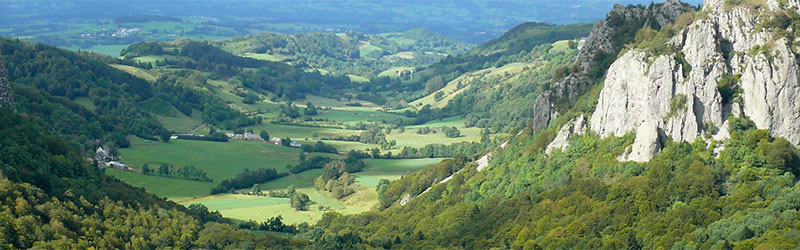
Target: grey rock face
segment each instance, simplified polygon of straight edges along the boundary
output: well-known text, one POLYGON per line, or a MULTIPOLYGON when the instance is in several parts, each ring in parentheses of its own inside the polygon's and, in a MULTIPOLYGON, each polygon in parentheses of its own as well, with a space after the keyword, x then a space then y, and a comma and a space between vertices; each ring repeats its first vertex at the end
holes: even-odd
POLYGON ((655 21, 662 27, 672 23, 683 13, 696 10, 692 5, 684 4, 677 0, 669 0, 665 2, 655 5, 651 8, 640 6, 630 6, 616 5, 609 13, 606 20, 595 23, 594 28, 579 53, 573 71, 563 79, 555 82, 537 99, 534 108, 535 116, 533 120, 533 130, 548 126, 551 120, 558 117, 553 101, 558 99, 565 100, 572 100, 586 93, 594 83, 589 74, 593 67, 603 67, 607 65, 596 65, 595 57, 603 54, 613 56, 617 54, 624 47, 618 41, 614 41, 614 37, 623 36, 629 36, 628 39, 632 40, 634 34, 623 35, 617 26, 609 21, 635 24, 644 27, 655 21))
MULTIPOLYGON (((785 38, 777 38, 770 32, 757 29, 760 12, 764 11, 745 6, 725 6, 724 0, 707 0, 703 8, 709 17, 694 22, 671 39, 672 45, 685 56, 685 63, 692 68, 685 77, 683 65, 676 58, 676 54, 650 57, 642 51, 632 50, 623 55, 610 67, 595 111, 591 119, 591 128, 601 136, 615 135, 620 136, 631 131, 636 131, 637 139, 627 160, 646 161, 654 156, 653 147, 660 140, 658 136, 653 136, 653 130, 660 131, 674 140, 690 142, 709 135, 718 141, 730 137, 724 129, 710 129, 714 127, 728 128, 727 117, 744 115, 753 120, 758 128, 769 130, 773 136, 784 137, 795 145, 800 145, 800 61, 791 48, 792 43, 785 38), (716 84, 722 79, 739 75, 740 100, 724 102, 716 84), (752 53, 755 48, 766 48, 768 53, 752 53)), ((765 5, 773 11, 782 8, 793 8, 797 11, 800 4, 799 0, 790 0, 785 4, 779 4, 774 0, 768 0, 765 5)))
POLYGON ((11 89, 7 78, 6 71, 1 58, 0 59, 0 106, 9 106, 13 109, 16 109, 14 101, 12 89, 11 89))
POLYGON ((566 149, 569 144, 569 140, 575 135, 580 135, 586 133, 587 127, 587 119, 582 114, 572 122, 562 127, 561 129, 552 142, 547 146, 546 150, 546 154, 550 154, 553 150, 558 149, 562 151, 566 149))

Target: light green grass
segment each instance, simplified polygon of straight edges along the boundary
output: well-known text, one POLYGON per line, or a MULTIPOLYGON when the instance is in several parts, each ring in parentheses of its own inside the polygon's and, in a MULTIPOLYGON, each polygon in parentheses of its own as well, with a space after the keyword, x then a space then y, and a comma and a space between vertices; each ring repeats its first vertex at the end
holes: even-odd
POLYGON ((413 59, 415 58, 412 52, 404 51, 406 52, 400 52, 387 56, 388 57, 394 57, 404 59, 413 59))
POLYGON ((187 206, 198 203, 203 204, 211 210, 217 210, 225 217, 244 221, 251 220, 261 222, 273 217, 282 216, 284 223, 290 224, 307 223, 313 224, 323 217, 321 216, 328 211, 321 211, 317 208, 321 205, 328 207, 333 211, 343 214, 353 214, 367 211, 375 205, 377 198, 374 190, 364 188, 357 193, 352 195, 344 200, 338 200, 333 198, 328 194, 320 192, 312 188, 301 188, 296 191, 307 194, 314 204, 310 205, 308 211, 297 211, 289 205, 289 198, 280 198, 229 194, 178 201, 183 205, 187 206))
POLYGON ((245 127, 244 130, 251 129, 257 132, 265 130, 273 137, 277 136, 283 138, 289 137, 290 138, 304 140, 307 138, 311 140, 314 133, 318 134, 320 138, 326 138, 342 136, 356 135, 361 132, 357 130, 351 130, 327 128, 309 127, 288 125, 284 125, 267 123, 268 124, 262 124, 245 127))
POLYGON ((202 124, 201 111, 193 109, 191 117, 184 114, 178 111, 175 116, 166 116, 155 114, 153 114, 157 119, 163 126, 171 131, 178 133, 188 133, 192 130, 198 126, 202 124))
POLYGON ((404 133, 402 133, 398 130, 393 130, 391 134, 387 134, 387 141, 396 140, 398 148, 406 146, 414 147, 418 148, 423 147, 428 144, 435 143, 447 145, 460 142, 479 142, 481 129, 476 127, 466 128, 463 121, 460 116, 451 117, 440 120, 435 120, 424 124, 406 127, 404 133), (461 137, 450 138, 441 132, 425 134, 417 134, 416 132, 417 128, 425 127, 429 127, 432 129, 437 129, 443 126, 456 127, 461 131, 461 137))
POLYGON ((78 97, 73 100, 73 101, 88 109, 93 112, 96 110, 96 106, 93 102, 92 100, 87 97, 78 97))
POLYGON ((311 95, 306 95, 306 100, 296 103, 300 104, 305 105, 306 102, 312 102, 315 106, 326 107, 338 108, 352 110, 373 110, 378 107, 370 102, 360 101, 356 101, 362 104, 362 107, 351 107, 346 105, 347 103, 352 102, 357 100, 349 101, 343 100, 339 100, 323 97, 311 95))
POLYGON ((366 159, 365 162, 367 166, 363 171, 354 174, 357 182, 367 187, 375 188, 381 179, 396 180, 405 175, 413 171, 426 168, 432 165, 439 163, 443 158, 424 158, 422 159, 366 159))
POLYGON ((504 77, 506 74, 511 75, 520 73, 527 66, 532 66, 535 64, 520 63, 516 62, 514 63, 507 64, 499 68, 494 67, 466 73, 447 83, 445 87, 435 92, 414 101, 409 104, 409 106, 419 109, 429 104, 435 108, 444 108, 448 102, 471 87, 470 82, 477 79, 489 80, 489 78, 504 77), (443 92, 444 96, 439 100, 435 99, 436 92, 443 92), (458 84, 461 83, 462 88, 458 90, 458 84))
POLYGON ((274 61, 276 62, 285 59, 285 57, 277 55, 273 55, 265 53, 245 53, 245 54, 241 56, 246 57, 261 60, 270 61, 274 61))
POLYGON ((155 82, 158 78, 159 77, 157 73, 139 68, 126 65, 115 64, 111 64, 110 66, 126 72, 130 74, 143 79, 150 82, 155 82))
POLYGON ((149 192, 161 197, 165 197, 168 199, 172 199, 205 195, 217 184, 212 183, 195 181, 173 178, 156 176, 152 176, 135 173, 110 168, 105 170, 106 174, 117 178, 131 185, 144 188, 149 192))
MULTIPOLYGON (((190 140, 173 140, 168 143, 156 142, 134 138, 131 147, 119 150, 123 161, 139 169, 145 163, 155 166, 161 163, 167 163, 177 166, 192 165, 205 171, 214 181, 213 186, 226 179, 233 178, 244 169, 274 168, 280 172, 287 172, 286 165, 298 163, 299 149, 283 147, 261 142, 247 142, 243 141, 219 142, 194 141, 190 140)), ((192 182, 166 181, 160 183, 154 180, 141 180, 148 178, 164 178, 136 174, 135 178, 130 175, 118 175, 121 180, 141 183, 142 187, 157 195, 172 198, 190 197, 206 195, 210 190, 209 185, 201 182, 192 182), (190 187, 186 183, 205 188, 190 187)))
POLYGON ((358 47, 359 49, 359 54, 363 56, 366 56, 376 51, 383 51, 383 49, 379 47, 372 45, 368 42, 367 42, 361 41, 363 42, 360 42, 358 47))
POLYGON ((397 77, 397 71, 400 70, 409 71, 414 69, 414 67, 392 67, 386 70, 385 70, 378 74, 379 77, 397 77))
POLYGON ((91 46, 88 50, 99 54, 106 55, 113 57, 119 57, 121 51, 129 46, 130 45, 94 45, 96 46, 91 46))
POLYGON ((362 76, 355 75, 351 74, 347 74, 351 81, 357 83, 368 83, 370 80, 362 76))
POLYGON ((298 188, 310 188, 314 186, 314 180, 321 175, 322 171, 321 169, 312 169, 296 174, 291 174, 288 176, 284 177, 264 183, 260 184, 262 190, 273 190, 284 189, 292 185, 298 188))
POLYGON ((390 113, 371 111, 358 111, 336 110, 321 110, 318 115, 315 115, 314 118, 320 118, 327 119, 333 121, 340 121, 345 123, 370 122, 378 122, 382 120, 393 121, 397 119, 401 119, 405 120, 409 118, 404 117, 406 116, 390 113))
POLYGON ((177 116, 180 112, 169 103, 158 97, 154 97, 140 103, 140 107, 145 110, 154 114, 164 116, 173 117, 177 116))

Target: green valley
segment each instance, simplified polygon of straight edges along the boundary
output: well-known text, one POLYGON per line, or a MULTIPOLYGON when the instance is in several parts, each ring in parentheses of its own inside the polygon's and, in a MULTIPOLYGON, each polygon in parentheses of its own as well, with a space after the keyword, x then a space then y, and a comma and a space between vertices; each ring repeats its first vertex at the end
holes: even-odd
POLYGON ((800 248, 800 86, 796 73, 800 71, 800 0, 762 1, 707 0, 700 4, 669 0, 660 3, 604 5, 591 0, 560 3, 470 0, 456 3, 341 1, 335 2, 188 2, 178 9, 171 0, 140 6, 117 1, 104 13, 75 1, 47 4, 10 1, 1 34, 16 34, 0 42, 0 248, 91 249, 778 249, 800 248), (56 10, 82 10, 86 17, 41 16, 56 10), (609 12, 594 23, 577 23, 596 11, 598 5, 609 12), (39 12, 23 11, 20 6, 35 6, 39 12), (561 14, 561 22, 541 17, 561 14), (95 51, 72 51, 78 47, 95 51))

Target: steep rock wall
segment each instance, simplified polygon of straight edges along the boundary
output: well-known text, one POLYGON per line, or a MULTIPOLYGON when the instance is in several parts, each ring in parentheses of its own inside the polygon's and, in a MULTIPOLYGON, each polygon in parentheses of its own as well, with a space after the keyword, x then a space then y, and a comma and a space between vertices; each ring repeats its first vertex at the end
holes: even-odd
MULTIPOLYGON (((615 135, 620 136, 630 131, 637 131, 637 137, 648 138, 641 144, 653 145, 661 137, 669 137, 674 140, 691 142, 699 137, 712 136, 716 139, 724 139, 729 135, 716 127, 728 128, 726 122, 729 116, 746 116, 753 120, 758 128, 769 130, 773 136, 784 137, 796 145, 800 145, 800 61, 792 49, 793 43, 785 38, 776 36, 772 31, 758 28, 765 12, 781 11, 787 8, 798 10, 798 0, 789 0, 787 4, 781 4, 774 0, 766 0, 766 6, 759 9, 747 5, 727 6, 724 0, 706 0, 703 10, 708 17, 696 20, 669 41, 676 48, 677 54, 653 56, 639 50, 631 50, 615 61, 609 69, 596 109, 591 119, 591 129, 601 136, 615 135), (738 78, 739 97, 733 100, 724 100, 717 85, 724 78, 729 79, 738 78), (644 124, 654 124, 660 136, 654 137, 649 129, 638 129, 644 124), (678 53, 684 54, 685 64, 680 63, 678 53), (684 78, 684 65, 692 68, 684 78)), ((658 151, 645 147, 638 149, 635 144, 630 154, 638 156, 632 160, 647 161, 658 151)))

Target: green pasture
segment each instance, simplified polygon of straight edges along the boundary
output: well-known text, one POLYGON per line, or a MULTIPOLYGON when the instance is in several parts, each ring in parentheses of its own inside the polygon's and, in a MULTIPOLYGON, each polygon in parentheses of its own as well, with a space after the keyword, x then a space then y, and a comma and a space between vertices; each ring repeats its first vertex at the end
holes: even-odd
POLYGON ((213 183, 208 183, 192 181, 177 181, 177 179, 149 176, 138 174, 122 174, 114 175, 125 181, 143 187, 156 195, 177 198, 199 196, 206 195, 212 186, 216 185, 223 180, 232 178, 245 169, 274 168, 280 172, 288 172, 285 165, 298 163, 299 149, 279 146, 261 142, 232 141, 228 142, 214 142, 187 140, 172 140, 168 143, 149 141, 135 138, 131 140, 131 147, 120 149, 121 160, 139 169, 145 163, 155 167, 162 163, 167 163, 176 166, 184 166, 191 165, 203 170, 213 179, 213 183), (165 181, 149 180, 154 178, 160 179, 165 181))
POLYGON ((423 158, 421 159, 366 159, 365 162, 367 166, 363 171, 354 174, 357 182, 369 188, 375 188, 380 180, 381 179, 395 180, 408 173, 416 170, 423 169, 440 162, 444 158, 423 158))
POLYGON ((314 204, 308 206, 308 211, 297 211, 289 205, 289 198, 281 198, 245 195, 236 195, 230 194, 204 197, 197 199, 184 200, 180 203, 186 206, 198 203, 206 206, 211 210, 217 210, 225 217, 240 220, 253 220, 261 222, 273 217, 282 216, 284 223, 291 224, 306 223, 313 224, 321 218, 323 214, 329 211, 333 211, 344 214, 353 214, 367 211, 373 207, 376 202, 352 202, 348 200, 363 199, 377 200, 373 190, 362 190, 343 200, 338 200, 331 197, 327 194, 321 193, 313 188, 301 188, 296 191, 307 194, 314 204), (319 210, 319 205, 331 208, 325 211, 319 210))

